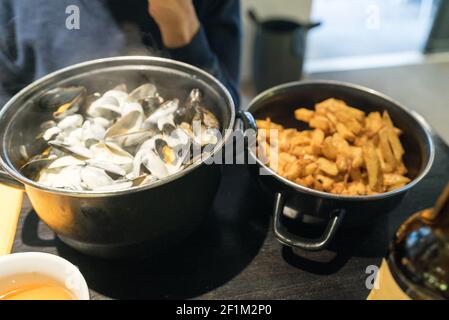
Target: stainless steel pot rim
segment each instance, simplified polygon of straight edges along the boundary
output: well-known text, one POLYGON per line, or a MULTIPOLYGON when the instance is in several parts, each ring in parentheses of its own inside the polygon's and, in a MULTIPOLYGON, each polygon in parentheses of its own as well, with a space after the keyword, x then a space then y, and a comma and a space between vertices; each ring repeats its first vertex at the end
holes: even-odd
MULTIPOLYGON (((234 128, 235 116, 235 104, 230 94, 224 85, 220 83, 217 79, 207 72, 197 67, 185 63, 170 59, 158 57, 140 56, 117 56, 113 57, 97 59, 75 64, 51 73, 39 79, 25 87, 12 97, 0 111, 0 119, 4 114, 12 106, 18 98, 28 92, 31 88, 52 78, 58 76, 75 69, 111 62, 135 62, 142 61, 143 63, 155 61, 179 66, 193 71, 200 74, 218 86, 226 96, 227 104, 230 108, 230 119, 228 127, 223 130, 224 135, 218 145, 215 146, 213 152, 209 153, 198 161, 187 168, 177 173, 155 182, 144 186, 140 186, 122 190, 104 192, 88 191, 74 191, 47 187, 27 178, 14 168, 4 161, 2 154, 0 154, 0 168, 2 168, 15 179, 25 185, 51 193, 69 196, 80 197, 109 197, 138 192, 158 187, 166 184, 188 174, 197 168, 220 151, 229 139, 233 130, 226 130, 234 128)), ((1 142, 3 147, 6 141, 4 140, 1 142)), ((3 129, 6 131, 9 126, 3 129)))
POLYGON ((256 96, 250 103, 247 111, 251 113, 251 108, 259 101, 267 96, 272 96, 278 91, 298 86, 315 85, 333 85, 355 89, 373 95, 377 96, 394 104, 413 118, 424 130, 429 147, 429 158, 425 167, 417 177, 412 180, 409 184, 401 188, 388 192, 374 195, 362 196, 356 196, 340 195, 319 191, 299 185, 279 175, 274 171, 263 163, 254 153, 250 147, 249 152, 256 162, 260 166, 279 181, 299 192, 328 199, 350 201, 363 201, 378 200, 392 197, 407 191, 412 188, 422 180, 429 172, 433 164, 435 156, 435 146, 432 138, 431 127, 424 118, 424 117, 415 111, 409 110, 400 103, 388 96, 375 90, 359 85, 345 82, 330 80, 307 80, 305 81, 296 81, 276 86, 265 91, 256 96))

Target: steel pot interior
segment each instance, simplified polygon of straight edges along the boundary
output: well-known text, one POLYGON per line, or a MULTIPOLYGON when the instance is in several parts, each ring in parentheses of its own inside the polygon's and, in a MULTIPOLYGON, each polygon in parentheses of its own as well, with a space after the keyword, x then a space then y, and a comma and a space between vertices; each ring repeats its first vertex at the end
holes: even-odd
POLYGON ((101 192, 86 191, 76 192, 45 187, 26 178, 18 170, 23 163, 19 150, 19 145, 25 145, 32 155, 43 151, 38 149, 35 138, 40 131, 39 127, 42 122, 52 119, 51 111, 44 111, 35 103, 41 94, 55 87, 62 86, 81 85, 87 88, 89 94, 97 92, 103 93, 119 84, 125 83, 130 90, 145 82, 150 82, 156 85, 162 96, 168 98, 187 97, 191 89, 198 88, 204 93, 203 104, 215 114, 221 123, 222 135, 223 139, 217 144, 214 150, 207 158, 212 157, 215 153, 219 152, 231 134, 229 129, 234 127, 235 110, 232 98, 225 87, 217 80, 207 73, 193 66, 167 59, 151 57, 114 57, 87 62, 75 65, 50 74, 26 87, 10 100, 0 112, 0 139, 2 147, 0 155, 0 165, 15 179, 27 185, 53 193, 86 197, 109 196, 123 194, 134 191, 149 189, 170 182, 184 175, 198 167, 206 158, 182 171, 150 185, 114 192, 101 192))

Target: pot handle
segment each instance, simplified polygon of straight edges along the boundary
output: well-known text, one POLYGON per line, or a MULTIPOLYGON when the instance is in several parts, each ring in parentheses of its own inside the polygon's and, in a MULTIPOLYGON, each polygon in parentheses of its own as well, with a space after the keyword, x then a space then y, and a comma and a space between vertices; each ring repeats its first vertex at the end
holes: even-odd
POLYGON ((243 122, 244 130, 248 129, 252 129, 257 132, 257 125, 255 119, 251 113, 247 111, 239 111, 237 114, 237 118, 241 120, 243 122))
POLYGON ((309 251, 318 251, 324 249, 332 240, 345 214, 345 210, 336 210, 332 212, 330 220, 322 236, 316 239, 310 239, 301 237, 288 232, 281 222, 281 217, 283 213, 285 202, 285 197, 280 193, 276 193, 273 218, 273 225, 275 237, 282 243, 288 246, 309 251))
POLYGON ((12 187, 17 189, 24 190, 24 185, 10 176, 7 172, 4 171, 1 165, 0 166, 0 184, 3 184, 9 187, 12 187))

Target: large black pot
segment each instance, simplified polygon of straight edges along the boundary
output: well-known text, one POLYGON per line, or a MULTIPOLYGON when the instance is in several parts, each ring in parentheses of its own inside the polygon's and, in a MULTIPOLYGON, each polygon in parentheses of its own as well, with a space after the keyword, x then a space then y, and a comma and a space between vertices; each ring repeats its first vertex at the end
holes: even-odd
POLYGON ((275 122, 288 127, 298 127, 299 123, 294 117, 294 111, 299 107, 313 108, 315 104, 331 97, 343 100, 349 104, 367 112, 387 110, 396 126, 403 131, 401 139, 406 151, 404 159, 406 165, 409 170, 409 176, 413 181, 405 187, 382 194, 366 196, 348 196, 331 194, 310 189, 294 183, 278 175, 255 156, 254 149, 250 147, 249 154, 250 158, 258 166, 250 166, 264 189, 273 194, 274 198, 274 232, 279 241, 287 245, 308 250, 318 250, 327 246, 332 239, 340 225, 346 227, 355 227, 369 224, 375 219, 392 210, 399 204, 406 193, 424 178, 432 166, 435 150, 429 127, 422 117, 402 106, 397 102, 386 96, 373 90, 356 85, 331 81, 306 81, 290 83, 272 88, 262 93, 251 102, 248 108, 247 123, 251 124, 251 117, 262 119, 269 117, 275 122), (284 225, 282 218, 286 204, 290 210, 296 211, 297 219, 307 224, 328 224, 323 234, 319 239, 310 239, 290 233, 284 225), (259 174, 261 169, 268 174, 259 174))
POLYGON ((235 115, 234 105, 230 94, 215 78, 201 70, 192 66, 171 60, 149 57, 116 57, 88 62, 76 65, 51 74, 23 89, 5 105, 0 114, 0 139, 1 143, 0 164, 6 172, 0 172, 1 182, 20 187, 25 189, 33 207, 41 219, 58 234, 61 240, 78 250, 87 254, 104 257, 136 257, 150 254, 184 238, 198 226, 211 205, 218 187, 221 174, 220 167, 203 163, 222 149, 231 132, 224 133, 226 129, 233 128, 235 115), (192 88, 199 88, 204 94, 204 105, 217 115, 223 131, 223 138, 211 154, 200 162, 176 174, 152 184, 123 191, 109 192, 78 192, 48 188, 26 178, 19 172, 20 158, 19 145, 26 145, 29 150, 33 150, 33 145, 41 123, 51 118, 51 110, 45 112, 37 106, 36 99, 44 92, 58 86, 83 85, 91 92, 103 92, 121 83, 126 83, 130 89, 146 82, 151 82, 157 85, 162 97, 186 97, 192 88))

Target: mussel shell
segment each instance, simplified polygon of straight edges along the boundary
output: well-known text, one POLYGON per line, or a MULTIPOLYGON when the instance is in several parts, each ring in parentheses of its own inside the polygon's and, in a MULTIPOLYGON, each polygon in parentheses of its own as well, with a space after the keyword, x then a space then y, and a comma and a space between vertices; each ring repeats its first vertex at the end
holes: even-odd
POLYGON ((82 116, 78 114, 73 114, 75 115, 70 115, 61 120, 57 125, 59 129, 64 130, 71 128, 74 128, 81 127, 81 124, 82 126, 84 120, 82 116))
POLYGON ((159 108, 164 101, 160 97, 154 96, 156 97, 151 97, 144 99, 141 101, 140 102, 142 106, 146 117, 147 117, 152 113, 159 108))
POLYGON ((115 180, 112 184, 100 187, 97 187, 96 186, 95 191, 100 192, 108 192, 121 190, 125 190, 130 188, 134 186, 134 185, 133 181, 122 179, 120 180, 115 180))
POLYGON ((123 84, 120 84, 114 87, 113 90, 117 91, 121 91, 127 93, 128 91, 128 89, 126 84, 122 83, 123 84))
POLYGON ((45 185, 56 188, 61 188, 71 190, 76 190, 80 191, 84 189, 80 174, 82 166, 69 166, 56 169, 43 169, 40 173, 37 181, 45 185))
POLYGON ((196 88, 192 90, 191 89, 187 102, 187 107, 193 108, 197 106, 201 102, 202 98, 202 94, 200 90, 196 88))
POLYGON ((150 138, 156 134, 158 132, 151 130, 140 130, 138 131, 130 132, 119 135, 111 136, 113 137, 109 137, 105 140, 114 142, 124 147, 131 147, 139 145, 143 143, 150 138))
POLYGON ((177 108, 177 109, 174 113, 174 122, 177 126, 184 122, 191 124, 195 115, 195 108, 191 108, 184 106, 181 107, 177 108))
POLYGON ((201 119, 206 128, 211 129, 219 129, 220 127, 220 123, 215 115, 211 112, 205 108, 201 107, 200 106, 201 118, 201 119))
POLYGON ((106 187, 110 186, 114 184, 114 180, 102 169, 90 166, 86 166, 81 169, 81 178, 84 185, 90 190, 95 190, 106 187))
POLYGON ((148 152, 146 152, 142 158, 142 162, 145 167, 149 170, 152 175, 159 179, 162 179, 168 176, 169 174, 168 170, 165 163, 164 162, 159 156, 152 151, 151 150, 148 152))
POLYGON ((53 120, 49 120, 44 122, 40 125, 40 130, 43 132, 53 127, 57 126, 57 123, 53 120))
POLYGON ((150 123, 157 123, 158 120, 162 117, 166 117, 169 115, 174 113, 179 106, 179 99, 175 98, 176 99, 166 101, 155 111, 145 120, 145 123, 149 122, 150 123))
POLYGON ((165 140, 159 138, 155 140, 155 149, 161 158, 162 159, 164 158, 163 151, 164 148, 169 146, 165 140))
POLYGON ((67 155, 69 156, 58 157, 60 158, 56 158, 46 167, 49 169, 56 169, 71 166, 81 166, 85 164, 85 161, 71 155, 67 155))
POLYGON ((37 139, 43 138, 46 141, 52 140, 53 139, 59 134, 62 132, 62 129, 57 126, 54 127, 50 128, 49 128, 36 137, 38 138, 37 139))
POLYGON ((40 158, 34 159, 28 162, 19 169, 19 170, 23 175, 29 179, 34 180, 36 180, 39 175, 39 173, 55 160, 56 160, 56 157, 50 157, 48 158, 40 158))
POLYGON ((106 131, 105 138, 112 138, 116 136, 123 135, 139 130, 142 124, 143 120, 143 115, 139 111, 135 110, 128 113, 120 119, 106 131))
POLYGON ((88 159, 93 157, 93 155, 91 151, 85 147, 78 145, 71 145, 58 141, 49 141, 49 145, 63 152, 68 154, 72 154, 79 157, 88 159))
POLYGON ((148 83, 146 83, 142 85, 133 90, 129 95, 128 98, 129 101, 133 101, 140 102, 143 100, 150 98, 155 97, 156 93, 157 93, 157 89, 155 85, 148 83))
POLYGON ((94 159, 90 159, 86 161, 88 165, 101 169, 102 169, 107 172, 122 177, 126 175, 126 172, 120 165, 116 164, 111 161, 106 161, 94 159))
MULTIPOLYGON (((46 151, 32 158, 23 168, 28 176, 51 187, 75 190, 113 191, 147 184, 180 171, 192 163, 192 159, 201 152, 204 145, 214 141, 214 136, 202 131, 208 128, 218 128, 219 124, 213 113, 201 106, 202 94, 199 89, 193 89, 182 107, 177 98, 165 101, 158 93, 155 86, 149 83, 145 83, 128 94, 126 86, 122 85, 104 93, 87 96, 85 87, 58 87, 43 94, 38 101, 40 107, 53 111, 53 115, 58 120, 45 122, 41 128, 40 139, 46 133, 47 142, 43 139, 37 140, 45 143, 46 151), (194 128, 194 120, 198 120, 198 128, 194 128)), ((26 162, 28 150, 24 149, 23 157, 26 162)))
POLYGON ((50 90, 43 94, 39 99, 39 106, 46 110, 51 110, 55 111, 64 104, 77 102, 79 104, 81 103, 80 98, 84 98, 87 91, 85 87, 79 86, 74 86, 70 87, 58 87, 50 90))
POLYGON ((167 164, 173 164, 178 161, 178 156, 173 148, 170 147, 165 140, 161 139, 157 139, 155 142, 155 148, 160 158, 167 164))
POLYGON ((171 135, 172 133, 172 132, 176 130, 176 127, 169 123, 165 123, 162 128, 161 132, 167 135, 171 135))
POLYGON ((120 103, 115 97, 111 95, 112 96, 102 96, 90 104, 86 111, 88 115, 94 118, 99 117, 105 118, 109 120, 113 119, 121 115, 120 107, 120 103))

